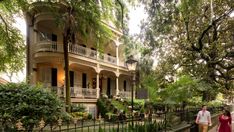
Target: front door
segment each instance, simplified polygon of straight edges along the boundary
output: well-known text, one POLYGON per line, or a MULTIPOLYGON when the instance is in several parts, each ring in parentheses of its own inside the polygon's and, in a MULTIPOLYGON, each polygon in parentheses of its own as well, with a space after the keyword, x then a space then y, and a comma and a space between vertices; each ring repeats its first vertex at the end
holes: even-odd
POLYGON ((107 78, 107 96, 110 97, 111 89, 111 78, 107 78))

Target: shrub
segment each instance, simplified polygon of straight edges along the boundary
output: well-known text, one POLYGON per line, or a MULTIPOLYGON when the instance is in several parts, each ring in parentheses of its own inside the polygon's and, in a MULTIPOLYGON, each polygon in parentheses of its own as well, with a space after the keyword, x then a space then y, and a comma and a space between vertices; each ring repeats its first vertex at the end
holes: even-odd
POLYGON ((52 122, 63 116, 64 112, 62 112, 62 104, 58 98, 53 94, 49 92, 42 88, 21 83, 22 84, 8 83, 10 84, 0 85, 0 120, 3 125, 4 128, 14 128, 16 123, 20 120, 27 131, 32 131, 34 126, 43 118, 43 119, 46 123, 47 124, 52 122))
POLYGON ((98 99, 97 103, 98 111, 101 115, 103 118, 105 116, 108 111, 104 101, 102 100, 104 99, 98 99))
POLYGON ((89 113, 88 115, 88 119, 92 119, 92 114, 89 113))
POLYGON ((73 104, 71 107, 71 112, 85 112, 85 107, 79 104, 80 105, 76 104, 73 104))

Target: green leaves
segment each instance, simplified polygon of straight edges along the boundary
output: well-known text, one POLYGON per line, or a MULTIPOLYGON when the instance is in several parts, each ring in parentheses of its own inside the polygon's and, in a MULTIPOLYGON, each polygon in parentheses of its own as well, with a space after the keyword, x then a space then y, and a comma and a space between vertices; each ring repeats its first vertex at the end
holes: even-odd
POLYGON ((160 0, 158 1, 151 0, 147 1, 141 0, 144 3, 149 14, 150 18, 144 23, 142 33, 141 35, 144 36, 144 45, 148 51, 147 51, 145 56, 150 55, 156 56, 158 65, 157 64, 156 71, 162 81, 167 76, 178 77, 180 73, 184 73, 200 79, 212 86, 207 88, 206 92, 212 92, 216 90, 223 92, 222 88, 229 90, 233 90, 232 84, 233 86, 234 75, 233 77, 234 66, 232 54, 232 48, 234 47, 229 45, 233 42, 233 20, 230 16, 230 13, 234 11, 233 4, 230 0, 221 1, 219 0, 212 0, 212 4, 210 0, 181 0, 176 2, 171 0, 167 1, 160 0), (178 65, 178 69, 174 67, 178 65), (215 87, 223 87, 219 89, 215 87), (213 91, 208 89, 214 89, 213 91))
POLYGON ((42 118, 48 123, 53 120, 62 116, 62 105, 60 101, 57 97, 57 96, 50 93, 44 89, 35 86, 31 86, 26 84, 16 84, 11 83, 4 85, 0 85, 0 118, 3 122, 3 123, 9 120, 12 121, 8 124, 4 124, 2 125, 15 126, 16 121, 20 119, 21 119, 21 121, 26 127, 27 128, 34 125, 39 122, 42 118))
POLYGON ((12 1, 6 0, 4 0, 0 2, 0 72, 17 72, 21 70, 24 66, 24 60, 25 56, 24 52, 25 50, 25 46, 22 35, 21 35, 19 30, 14 27, 13 25, 15 22, 15 17, 19 15, 20 15, 22 9, 26 8, 26 4, 27 5, 25 0, 10 0, 12 1))

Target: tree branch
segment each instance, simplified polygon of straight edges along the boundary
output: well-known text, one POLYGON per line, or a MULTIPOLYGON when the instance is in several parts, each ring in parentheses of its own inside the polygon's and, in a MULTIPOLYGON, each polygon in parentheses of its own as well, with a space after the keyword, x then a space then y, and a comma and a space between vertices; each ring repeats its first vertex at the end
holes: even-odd
POLYGON ((198 43, 199 47, 196 47, 194 43, 192 46, 192 48, 197 51, 201 51, 203 48, 203 42, 202 42, 205 35, 213 26, 215 26, 216 23, 222 20, 226 17, 230 15, 229 14, 233 12, 234 9, 229 9, 228 11, 223 14, 213 21, 212 22, 207 28, 203 31, 198 40, 198 43))
POLYGON ((7 36, 9 39, 8 28, 9 27, 7 23, 1 14, 0 13, 0 18, 4 24, 5 25, 5 29, 7 34, 7 36))

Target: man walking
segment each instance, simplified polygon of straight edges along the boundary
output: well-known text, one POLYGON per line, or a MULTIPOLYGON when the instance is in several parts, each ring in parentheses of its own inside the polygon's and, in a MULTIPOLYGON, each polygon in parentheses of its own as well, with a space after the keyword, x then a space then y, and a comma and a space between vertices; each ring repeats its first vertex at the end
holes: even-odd
POLYGON ((196 122, 199 126, 199 132, 208 132, 208 126, 211 126, 212 122, 211 124, 211 116, 209 111, 207 111, 207 107, 208 106, 204 105, 202 106, 202 110, 199 111, 197 115, 196 122))

